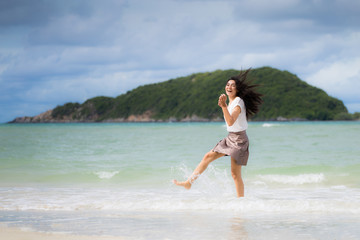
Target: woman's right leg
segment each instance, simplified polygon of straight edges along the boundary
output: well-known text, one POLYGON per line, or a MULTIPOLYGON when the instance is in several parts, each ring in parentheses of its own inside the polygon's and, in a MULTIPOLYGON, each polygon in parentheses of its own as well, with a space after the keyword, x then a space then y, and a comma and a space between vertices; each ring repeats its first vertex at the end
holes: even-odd
POLYGON ((187 189, 190 189, 192 184, 206 169, 211 162, 223 156, 225 156, 225 154, 220 153, 211 151, 207 153, 206 153, 203 158, 202 160, 196 168, 193 173, 186 181, 182 182, 178 182, 177 180, 173 180, 174 184, 181 186, 187 189))

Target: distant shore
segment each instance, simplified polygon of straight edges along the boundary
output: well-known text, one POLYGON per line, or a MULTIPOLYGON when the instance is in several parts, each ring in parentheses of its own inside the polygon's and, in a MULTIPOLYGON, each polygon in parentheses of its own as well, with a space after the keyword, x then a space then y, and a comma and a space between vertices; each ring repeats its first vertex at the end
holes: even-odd
MULTIPOLYGON (((151 117, 151 114, 147 113, 136 115, 131 115, 126 118, 118 118, 100 119, 95 115, 88 119, 74 119, 70 116, 62 116, 61 118, 57 118, 53 117, 53 110, 49 110, 38 115, 31 117, 30 116, 18 117, 11 121, 6 123, 54 123, 150 123, 179 122, 222 122, 225 120, 219 117, 208 119, 210 118, 206 118, 200 117, 195 114, 179 119, 174 117, 170 117, 166 119, 156 119, 151 117)), ((248 121, 261 122, 265 122, 269 121, 282 122, 307 121, 360 121, 360 116, 358 112, 354 114, 348 114, 347 118, 343 118, 331 120, 311 120, 303 118, 296 117, 292 118, 288 118, 281 116, 275 118, 250 120, 248 121)))
MULTIPOLYGON (((6 124, 20 124, 55 123, 65 123, 63 124, 70 123, 188 123, 194 123, 217 122, 224 122, 224 119, 186 119, 188 118, 182 119, 178 119, 172 118, 165 120, 154 119, 140 120, 115 119, 110 119, 101 121, 87 120, 59 120, 41 121, 35 120, 31 117, 20 117, 22 118, 17 118, 9 122, 6 122, 6 124)), ((275 119, 259 120, 249 120, 249 122, 325 122, 348 121, 360 121, 360 119, 342 120, 312 120, 297 118, 292 118, 290 119, 279 117, 275 119)))
MULTIPOLYGON (((192 115, 191 117, 187 117, 180 119, 173 117, 166 119, 155 119, 146 114, 136 115, 130 115, 129 117, 125 118, 108 119, 100 120, 92 118, 92 119, 77 120, 67 117, 59 119, 52 117, 52 109, 33 117, 26 116, 24 117, 18 117, 11 121, 6 123, 69 123, 154 123, 177 122, 222 122, 225 120, 219 117, 211 119, 205 118, 200 117, 196 115, 192 115)), ((280 122, 303 121, 310 121, 303 118, 287 118, 280 116, 276 118, 266 119, 258 119, 254 121, 258 122, 273 121, 280 122)))

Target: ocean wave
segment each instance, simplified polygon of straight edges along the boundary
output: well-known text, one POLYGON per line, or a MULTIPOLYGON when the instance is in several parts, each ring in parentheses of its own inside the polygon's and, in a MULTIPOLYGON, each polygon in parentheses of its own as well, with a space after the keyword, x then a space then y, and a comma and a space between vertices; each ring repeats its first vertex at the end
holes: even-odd
POLYGON ((323 182, 325 179, 325 177, 323 173, 318 173, 320 174, 309 174, 289 175, 279 175, 275 174, 263 175, 258 175, 257 177, 264 181, 268 182, 284 184, 300 185, 304 184, 319 183, 323 182))
POLYGON ((100 172, 95 172, 93 173, 99 177, 97 178, 104 179, 110 179, 115 176, 115 175, 119 173, 119 171, 108 172, 106 171, 98 171, 100 172))
POLYGON ((214 192, 209 192, 205 193, 201 185, 189 191, 183 190, 175 186, 167 189, 153 189, 134 191, 135 190, 113 189, 88 189, 84 190, 74 189, 18 189, 12 190, 14 194, 12 195, 7 194, 6 200, 0 198, 0 210, 7 210, 26 211, 30 210, 51 211, 107 210, 116 211, 198 211, 198 210, 242 212, 251 214, 274 213, 347 213, 360 214, 360 202, 357 200, 360 196, 360 191, 357 189, 336 189, 324 188, 316 190, 293 189, 279 190, 266 190, 266 188, 259 190, 250 190, 245 198, 240 199, 236 197, 233 191, 220 195, 214 192))
POLYGON ((270 127, 279 126, 279 124, 268 123, 264 123, 263 125, 262 123, 262 127, 270 127))

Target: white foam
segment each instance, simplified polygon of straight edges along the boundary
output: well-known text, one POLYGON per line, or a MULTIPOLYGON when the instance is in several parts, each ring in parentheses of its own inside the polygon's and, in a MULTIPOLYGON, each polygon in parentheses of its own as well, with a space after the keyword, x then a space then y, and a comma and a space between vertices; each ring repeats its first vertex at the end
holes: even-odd
POLYGON ((271 175, 273 174, 265 175, 258 175, 259 178, 267 182, 270 182, 284 184, 289 184, 298 185, 315 183, 319 183, 323 182, 325 179, 323 172, 318 174, 309 174, 289 175, 275 175, 277 174, 271 175))
POLYGON ((360 214, 360 190, 347 188, 335 191, 331 188, 321 188, 311 189, 305 188, 269 189, 265 187, 255 188, 249 188, 246 192, 246 198, 240 199, 237 198, 233 188, 230 190, 223 189, 214 182, 211 183, 213 187, 204 188, 204 183, 198 182, 191 190, 187 191, 173 185, 162 189, 127 189, 119 188, 113 189, 93 188, 89 189, 67 188, 48 188, 14 189, 5 196, 0 197, 0 210, 26 210, 61 211, 95 210, 138 211, 195 211, 199 210, 220 211, 234 211, 252 214, 257 214, 265 212, 270 213, 307 213, 312 212, 325 213, 323 212, 336 213, 340 212, 360 214))
POLYGON ((115 175, 119 173, 119 171, 108 172, 104 171, 99 171, 101 172, 95 172, 96 175, 101 179, 110 179, 115 176, 115 175))
MULTIPOLYGON (((195 211, 199 210, 220 211, 234 211, 252 214, 269 213, 303 213, 316 212, 321 213, 326 212, 335 213, 339 212, 360 214, 360 189, 343 186, 330 186, 314 184, 326 181, 323 173, 314 174, 282 175, 271 174, 265 175, 258 175, 251 179, 245 177, 245 192, 246 198, 237 199, 233 181, 227 169, 220 169, 210 165, 206 171, 195 182, 190 190, 183 189, 171 183, 154 188, 136 188, 116 186, 99 188, 52 187, 12 188, 0 188, 0 210, 23 210, 66 211, 89 210, 140 211, 195 211), (302 184, 313 184, 311 187, 302 184)), ((184 179, 192 173, 193 169, 183 164, 172 169, 172 175, 177 179, 184 179)), ((112 172, 97 172, 98 178, 111 178, 116 175, 118 171, 112 172)))
POLYGON ((261 125, 263 126, 261 127, 270 127, 279 126, 279 124, 265 123, 261 125))

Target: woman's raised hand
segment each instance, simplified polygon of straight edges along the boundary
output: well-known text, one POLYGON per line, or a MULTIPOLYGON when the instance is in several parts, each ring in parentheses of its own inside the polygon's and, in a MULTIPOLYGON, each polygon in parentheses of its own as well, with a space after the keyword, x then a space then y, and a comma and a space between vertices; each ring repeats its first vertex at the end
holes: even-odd
POLYGON ((218 105, 221 107, 227 107, 226 103, 227 97, 225 94, 221 94, 218 101, 218 105))

